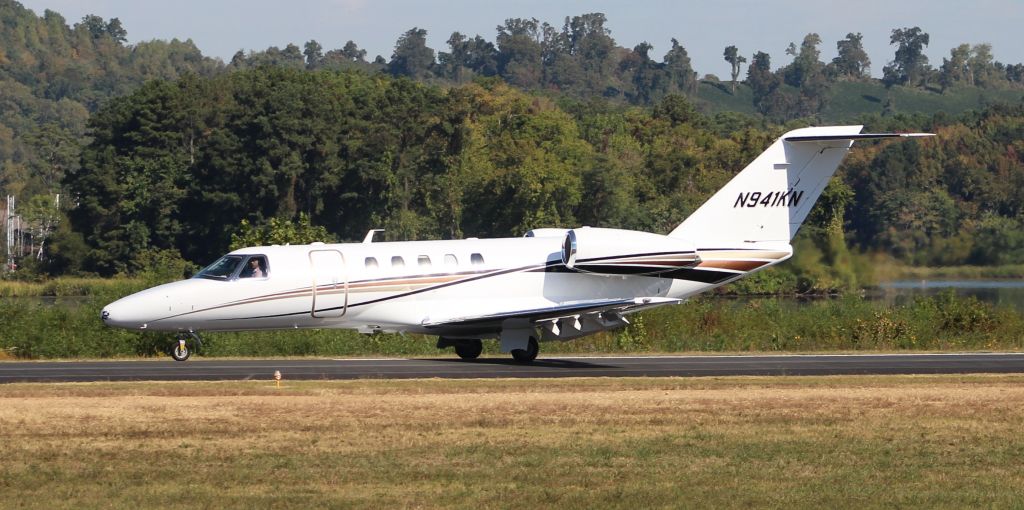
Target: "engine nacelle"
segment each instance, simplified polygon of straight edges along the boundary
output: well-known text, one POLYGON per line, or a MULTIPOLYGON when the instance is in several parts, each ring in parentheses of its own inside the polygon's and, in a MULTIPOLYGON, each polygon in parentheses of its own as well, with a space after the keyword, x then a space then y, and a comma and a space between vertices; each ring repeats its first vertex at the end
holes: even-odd
POLYGON ((652 233, 627 230, 584 227, 570 230, 566 233, 562 251, 562 261, 567 268, 581 272, 615 275, 647 275, 664 273, 696 266, 701 262, 693 242, 652 233))

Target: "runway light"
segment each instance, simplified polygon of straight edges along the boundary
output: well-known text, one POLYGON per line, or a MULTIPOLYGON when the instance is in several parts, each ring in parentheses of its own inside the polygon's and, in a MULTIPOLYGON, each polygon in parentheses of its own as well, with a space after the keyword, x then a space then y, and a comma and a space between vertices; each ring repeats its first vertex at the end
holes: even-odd
POLYGON ((280 382, 282 378, 282 373, 278 370, 276 370, 273 375, 274 379, 275 379, 276 385, 279 389, 280 385, 280 382))

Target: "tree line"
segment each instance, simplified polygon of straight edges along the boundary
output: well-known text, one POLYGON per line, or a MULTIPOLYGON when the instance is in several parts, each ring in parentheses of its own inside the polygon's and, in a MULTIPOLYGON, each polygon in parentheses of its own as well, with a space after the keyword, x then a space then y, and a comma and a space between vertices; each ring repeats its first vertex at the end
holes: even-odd
MULTIPOLYGON (((393 240, 518 235, 533 227, 589 225, 667 232, 784 130, 813 123, 835 82, 868 80, 870 64, 857 33, 837 42, 839 56, 828 64, 820 61, 820 37, 812 33, 787 50, 793 62, 774 70, 767 52, 754 52, 741 82, 747 58, 734 45, 723 49, 732 80, 714 82, 732 93, 749 88, 760 115, 710 114, 693 91, 702 84, 678 40, 658 62, 646 42, 629 51, 616 45, 603 14, 569 17, 561 29, 533 19, 510 19, 498 28, 495 42, 454 33, 444 53, 427 48, 422 28, 402 34, 390 59, 372 59, 355 42, 327 51, 316 42, 238 54, 228 64, 204 57, 189 40, 126 45, 122 23, 90 16, 71 27, 52 10, 39 17, 12 0, 0 0, 0 99, 6 106, 0 118, 0 184, 43 217, 54 217, 44 196, 60 193, 65 197, 45 258, 35 269, 55 274, 130 272, 171 256, 207 263, 251 229, 303 217, 336 240, 357 240, 371 227, 385 227, 393 240)), ((1021 106, 994 106, 963 116, 890 114, 852 119, 874 129, 938 131, 937 140, 857 148, 799 238, 806 260, 793 266, 792 277, 838 287, 851 280, 850 246, 869 251, 891 251, 912 264, 1021 263, 1020 237, 1021 106)), ((955 87, 1017 87, 1020 70, 994 61, 987 45, 958 47, 940 69, 930 68, 921 53, 928 35, 917 28, 893 30, 896 57, 883 70, 888 87, 927 87, 937 94, 955 87)))
MULTIPOLYGON (((337 240, 359 240, 368 228, 385 228, 391 240, 514 236, 536 227, 587 225, 668 232, 792 124, 786 127, 730 114, 703 115, 682 94, 668 95, 652 108, 611 108, 607 102, 558 102, 524 93, 496 79, 446 88, 356 71, 304 71, 271 66, 211 77, 151 82, 103 107, 90 121, 91 142, 83 149, 80 168, 65 177, 64 185, 78 205, 69 212, 73 230, 54 237, 54 251, 77 254, 54 271, 89 271, 107 274, 129 270, 152 250, 170 250, 194 261, 208 261, 227 250, 242 221, 258 226, 277 218, 293 220, 305 215, 337 240)), ((941 114, 865 118, 869 130, 924 130, 938 133, 934 140, 859 145, 824 195, 798 242, 804 254, 840 272, 852 245, 868 251, 888 251, 913 264, 1024 263, 1024 235, 1020 235, 1024 186, 1024 104, 952 117, 941 114)), ((821 277, 842 284, 842 274, 821 277)))

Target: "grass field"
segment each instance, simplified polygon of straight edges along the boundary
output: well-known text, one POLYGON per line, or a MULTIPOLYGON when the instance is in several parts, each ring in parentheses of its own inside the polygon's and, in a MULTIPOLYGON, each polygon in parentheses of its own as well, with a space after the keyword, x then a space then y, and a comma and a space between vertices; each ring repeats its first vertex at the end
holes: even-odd
POLYGON ((205 508, 340 507, 564 508, 727 507, 1019 507, 1024 505, 1024 435, 1024 376, 868 376, 864 377, 415 381, 287 382, 278 390, 269 382, 179 383, 16 384, 0 386, 0 490, 5 507, 64 508, 103 507, 201 507, 205 508))

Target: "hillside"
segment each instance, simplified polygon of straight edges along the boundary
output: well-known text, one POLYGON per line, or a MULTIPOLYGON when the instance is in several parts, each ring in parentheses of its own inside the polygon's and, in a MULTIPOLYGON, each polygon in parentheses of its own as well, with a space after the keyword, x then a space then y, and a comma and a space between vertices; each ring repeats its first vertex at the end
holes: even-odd
MULTIPOLYGON (((941 93, 926 89, 895 86, 888 89, 878 80, 837 82, 830 89, 825 107, 818 116, 821 124, 840 124, 853 122, 864 115, 881 115, 892 113, 933 115, 940 112, 955 116, 971 110, 981 110, 998 103, 1018 103, 1024 100, 1024 89, 985 89, 977 87, 961 87, 941 93), (885 105, 891 99, 888 110, 885 105)), ((695 97, 710 113, 735 112, 751 115, 759 114, 753 104, 753 93, 749 86, 740 83, 734 95, 730 93, 728 83, 702 81, 695 97)))

